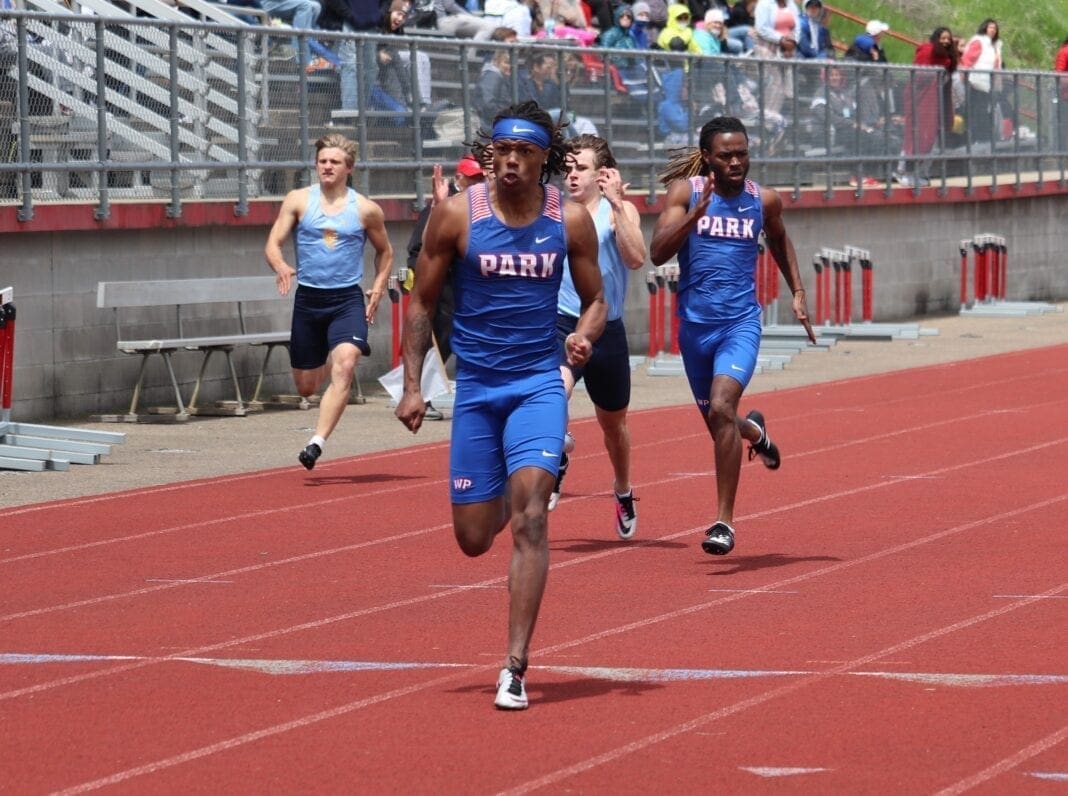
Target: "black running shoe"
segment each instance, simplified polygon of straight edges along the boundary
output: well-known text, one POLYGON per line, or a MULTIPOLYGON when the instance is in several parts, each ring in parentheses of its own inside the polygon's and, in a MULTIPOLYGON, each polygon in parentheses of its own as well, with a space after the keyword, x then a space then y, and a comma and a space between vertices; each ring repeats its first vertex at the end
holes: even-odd
POLYGON ((746 415, 746 420, 754 424, 759 428, 761 436, 759 441, 750 445, 748 455, 749 461, 759 455, 766 467, 773 470, 778 469, 781 463, 779 451, 776 445, 770 439, 767 434, 764 416, 758 410, 752 410, 746 415))
POLYGON ((320 446, 314 443, 310 443, 299 453, 298 457, 301 464, 308 470, 312 470, 315 466, 317 460, 322 452, 320 446))
POLYGON ((569 463, 568 455, 563 452, 558 468, 558 472, 555 485, 548 501, 548 511, 554 510, 560 500, 563 481, 567 471, 569 463))
POLYGON ((720 521, 711 526, 706 532, 706 537, 702 542, 702 549, 707 553, 713 555, 725 555, 731 552, 735 544, 734 531, 729 525, 720 521))

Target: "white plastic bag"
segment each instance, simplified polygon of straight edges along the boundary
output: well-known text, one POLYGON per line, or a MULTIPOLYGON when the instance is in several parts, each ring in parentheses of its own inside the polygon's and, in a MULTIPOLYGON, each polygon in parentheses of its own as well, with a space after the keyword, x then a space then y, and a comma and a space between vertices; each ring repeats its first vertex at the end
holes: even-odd
MULTIPOLYGON (((444 364, 436 347, 432 345, 425 356, 421 378, 421 392, 425 401, 431 401, 435 398, 451 391, 444 364)), ((404 375, 404 365, 402 363, 395 368, 381 376, 378 380, 382 386, 390 395, 394 403, 399 403, 403 395, 404 375)))

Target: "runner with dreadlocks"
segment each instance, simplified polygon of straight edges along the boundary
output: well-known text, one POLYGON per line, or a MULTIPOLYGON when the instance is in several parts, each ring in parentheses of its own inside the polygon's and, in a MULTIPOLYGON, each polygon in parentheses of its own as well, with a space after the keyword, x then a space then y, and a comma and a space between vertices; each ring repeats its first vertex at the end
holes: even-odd
POLYGON ((717 520, 705 533, 702 548, 711 555, 725 555, 734 548, 733 513, 740 472, 743 438, 750 443, 749 459, 757 455, 770 470, 780 467, 780 453, 768 436, 763 414, 752 409, 743 420, 737 417, 738 403, 754 372, 761 335, 761 309, 756 298, 754 277, 760 232, 793 294, 792 310, 814 343, 795 251, 782 219, 782 202, 778 192, 747 179, 749 168, 748 134, 742 122, 732 117, 715 117, 701 128, 698 149, 682 150, 671 159, 660 180, 668 186, 664 210, 656 222, 650 247, 651 261, 658 266, 677 255, 680 272, 677 293, 678 341, 691 391, 713 440, 717 486, 717 520))
POLYGON ((578 367, 587 361, 606 321, 595 226, 584 206, 566 200, 547 179, 564 171, 567 151, 561 130, 535 102, 525 102, 506 109, 495 116, 491 132, 480 131, 475 149, 480 161, 492 163, 490 179, 438 204, 429 218, 403 331, 404 393, 395 414, 414 433, 421 427, 426 404, 420 392, 422 364, 431 343, 432 314, 445 279, 450 277, 455 300, 452 346, 457 359, 457 380, 450 455, 450 490, 455 538, 464 554, 477 557, 489 550, 497 533, 511 522, 513 545, 509 574, 508 653, 497 683, 496 707, 521 710, 529 706, 524 681, 530 644, 548 573, 547 505, 560 461, 567 419, 567 402, 559 368, 560 356, 556 333, 556 308, 565 257, 581 304, 580 318, 564 345, 568 361, 578 367))

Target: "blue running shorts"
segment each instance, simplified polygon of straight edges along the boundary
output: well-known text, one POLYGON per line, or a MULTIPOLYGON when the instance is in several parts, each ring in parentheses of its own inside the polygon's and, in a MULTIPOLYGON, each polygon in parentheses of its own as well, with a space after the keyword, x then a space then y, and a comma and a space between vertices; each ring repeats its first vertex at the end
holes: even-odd
POLYGON ((710 399, 711 385, 714 376, 726 375, 737 381, 745 388, 750 381, 755 370, 761 335, 761 324, 759 315, 725 324, 708 325, 680 320, 678 339, 685 370, 694 398, 703 414, 707 413, 710 399))
POLYGON ((566 337, 575 330, 578 319, 558 312, 557 317, 557 335, 561 348, 561 363, 570 369, 576 383, 581 379, 585 380, 586 389, 593 403, 603 410, 612 412, 624 409, 629 405, 631 390, 631 374, 627 336, 622 318, 607 322, 603 333, 594 345, 592 355, 585 365, 578 367, 566 366, 566 354, 563 347, 566 337))
POLYGON ((519 469, 531 466, 540 467, 555 476, 559 465, 567 419, 567 402, 559 370, 521 374, 501 373, 461 365, 458 369, 450 448, 450 497, 453 504, 477 503, 494 499, 504 494, 508 478, 519 469))
POLYGON ((350 287, 335 289, 324 289, 298 285, 295 296, 291 330, 290 351, 291 368, 310 371, 326 363, 329 352, 342 343, 352 343, 366 356, 372 352, 367 341, 368 329, 363 288, 358 284, 350 287))

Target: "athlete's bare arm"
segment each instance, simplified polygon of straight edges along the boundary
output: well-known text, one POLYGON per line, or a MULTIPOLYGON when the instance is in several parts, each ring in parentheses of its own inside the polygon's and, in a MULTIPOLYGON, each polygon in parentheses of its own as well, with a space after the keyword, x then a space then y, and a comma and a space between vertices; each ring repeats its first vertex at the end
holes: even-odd
POLYGON ((623 263, 630 271, 639 269, 644 265, 647 255, 647 251, 641 229, 639 213, 634 205, 625 199, 628 183, 623 183, 619 170, 612 168, 603 168, 598 178, 598 185, 602 194, 611 205, 610 225, 615 235, 615 240, 623 263))
POLYGON ((360 197, 360 220, 366 232, 367 239, 375 249, 375 277, 371 290, 367 291, 366 316, 368 323, 373 323, 378 306, 386 290, 390 273, 393 267, 394 257, 393 249, 385 227, 383 210, 376 202, 360 197))
POLYGON ((394 414, 414 433, 421 427, 426 405, 421 393, 421 380, 424 358, 432 343, 432 322, 435 308, 450 267, 456 256, 466 247, 467 227, 467 198, 464 192, 448 198, 436 206, 429 216, 416 268, 417 275, 405 315, 402 342, 402 356, 404 367, 404 393, 394 414))
POLYGON ((665 197, 665 208, 657 220, 650 245, 650 257, 654 265, 662 265, 676 255, 699 218, 704 215, 711 200, 715 185, 714 176, 710 173, 706 179, 700 200, 693 208, 689 207, 692 191, 690 181, 681 179, 672 182, 665 197))
POLYGON ((577 366, 585 363, 592 353, 592 345, 602 334, 607 316, 607 307, 604 299, 602 279, 598 262, 598 245, 596 229, 591 216, 583 205, 570 201, 564 203, 564 219, 568 244, 568 257, 573 282, 581 303, 581 313, 574 332, 565 339, 565 351, 569 364, 577 366))
POLYGON ((781 197, 774 189, 762 187, 761 191, 764 217, 763 231, 770 251, 792 294, 792 309, 797 320, 803 325, 811 342, 816 343, 816 337, 808 315, 803 284, 800 274, 794 247, 785 227, 783 218, 781 197))
POLYGON ((306 209, 309 188, 291 190, 284 199, 278 215, 269 233, 264 253, 268 265, 275 272, 279 293, 284 296, 289 292, 296 270, 286 262, 282 248, 306 209))

